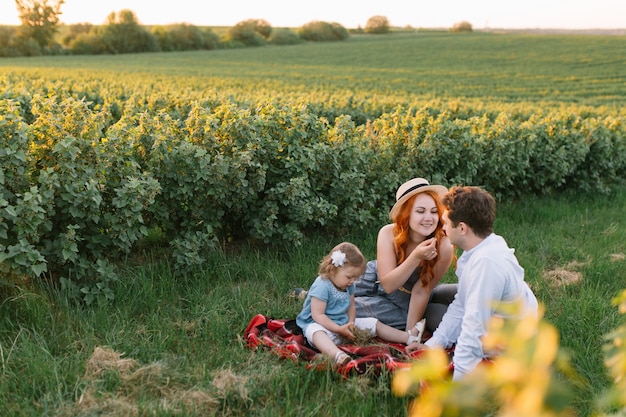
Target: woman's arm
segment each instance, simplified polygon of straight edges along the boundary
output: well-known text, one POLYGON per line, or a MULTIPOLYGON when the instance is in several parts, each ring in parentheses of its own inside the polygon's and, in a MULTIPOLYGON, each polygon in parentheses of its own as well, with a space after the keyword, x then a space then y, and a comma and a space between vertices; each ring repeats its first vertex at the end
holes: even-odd
POLYGON ((385 292, 390 293, 399 289, 404 284, 419 265, 422 260, 428 259, 435 247, 435 239, 429 239, 419 244, 411 251, 407 255, 406 259, 399 266, 397 263, 393 232, 394 224, 388 224, 379 231, 377 243, 377 270, 380 283, 385 292))
POLYGON ((430 297, 430 295, 435 286, 439 284, 443 276, 450 266, 453 255, 453 247, 448 239, 445 235, 441 240, 439 246, 439 257, 433 268, 433 278, 427 286, 422 285, 421 281, 416 283, 412 288, 411 297, 409 304, 407 318, 406 330, 412 329, 418 321, 422 319, 426 310, 430 297))
POLYGON ((430 296, 433 287, 429 286, 427 287, 423 286, 421 282, 416 282, 412 289, 408 309, 406 328, 407 331, 411 329, 421 320, 424 315, 430 296))

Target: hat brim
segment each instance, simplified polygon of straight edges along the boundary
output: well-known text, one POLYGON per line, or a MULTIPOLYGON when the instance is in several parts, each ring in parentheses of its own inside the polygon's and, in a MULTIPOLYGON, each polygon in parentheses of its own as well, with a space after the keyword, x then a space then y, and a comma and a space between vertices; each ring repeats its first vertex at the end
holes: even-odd
POLYGON ((432 191, 436 193, 440 198, 447 194, 448 190, 446 187, 439 185, 427 185, 419 188, 403 196, 395 203, 391 210, 389 215, 392 220, 396 217, 398 213, 401 209, 405 202, 417 194, 422 193, 428 191, 432 191))

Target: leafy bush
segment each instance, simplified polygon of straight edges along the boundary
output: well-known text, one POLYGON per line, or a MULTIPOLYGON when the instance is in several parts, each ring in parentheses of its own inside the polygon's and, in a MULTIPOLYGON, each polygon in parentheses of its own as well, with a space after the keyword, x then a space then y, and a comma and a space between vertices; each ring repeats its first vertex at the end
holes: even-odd
POLYGON ((17 103, 10 101, 0 101, 0 154, 0 208, 3 214, 0 220, 0 271, 7 282, 17 282, 24 276, 38 276, 47 269, 46 260, 41 252, 39 230, 51 228, 50 220, 46 219, 44 206, 50 202, 50 194, 42 193, 29 174, 28 156, 29 141, 26 130, 27 126, 19 115, 17 103))
POLYGON ((77 24, 67 25, 66 33, 64 35, 61 41, 62 45, 68 46, 80 35, 89 34, 94 26, 89 23, 81 23, 77 24))
POLYGON ((102 54, 107 52, 107 47, 104 42, 102 38, 96 33, 81 33, 71 40, 68 45, 71 53, 76 55, 87 54, 102 54))
POLYGON ((201 30, 203 38, 203 45, 204 49, 212 50, 220 48, 221 46, 219 35, 215 33, 211 28, 205 28, 201 30))
POLYGON ((303 41, 293 30, 285 28, 279 29, 274 29, 268 40, 270 44, 277 45, 292 45, 302 43, 303 41))
POLYGON ((84 102, 68 99, 58 102, 35 95, 31 104, 35 121, 29 125, 24 124, 14 104, 2 108, 4 151, 0 152, 3 162, 2 206, 5 212, 0 235, 0 251, 3 269, 14 275, 39 275, 45 271, 69 284, 88 301, 112 298, 108 285, 116 278, 109 261, 124 253, 128 253, 135 242, 147 232, 142 216, 145 209, 152 204, 160 188, 158 183, 149 175, 142 173, 119 141, 102 139, 103 114, 90 111, 84 102))
POLYGON ((15 38, 14 44, 15 50, 19 51, 19 56, 39 56, 43 54, 44 50, 35 39, 31 38, 23 37, 19 36, 15 38))
POLYGON ((298 35, 303 39, 309 41, 339 41, 347 39, 349 36, 349 32, 344 27, 337 23, 331 23, 320 21, 313 21, 304 25, 297 30, 298 35))
POLYGON ((180 51, 193 50, 216 49, 219 45, 219 37, 210 28, 204 29, 188 24, 175 24, 177 25, 159 26, 153 27, 151 33, 155 36, 158 41, 160 51, 180 51))
POLYGON ((109 15, 106 24, 96 28, 96 34, 101 38, 102 42, 105 46, 107 53, 117 54, 124 53, 151 52, 158 51, 159 46, 156 38, 142 26, 140 26, 135 15, 131 10, 125 9, 116 14, 114 12, 109 15))
MULTIPOLYGON (((458 119, 449 112, 426 107, 409 112, 400 108, 364 125, 356 125, 350 116, 337 116, 332 124, 306 107, 285 106, 274 103, 257 103, 255 111, 220 100, 208 107, 195 103, 187 110, 127 113, 103 132, 113 106, 101 106, 100 112, 89 109, 87 102, 33 98, 28 101, 33 120, 26 130, 18 105, 5 109, 5 119, 16 121, 5 125, 7 149, 22 149, 27 163, 16 157, 17 151, 7 151, 5 183, 11 186, 4 203, 13 219, 4 246, 5 253, 12 253, 16 269, 40 273, 46 264, 59 274, 89 281, 88 261, 127 253, 150 227, 162 230, 167 241, 172 242, 174 258, 188 267, 202 262, 203 250, 209 250, 217 239, 253 239, 299 243, 309 229, 324 226, 335 228, 367 226, 387 219, 380 207, 390 207, 396 185, 411 171, 445 184, 470 183, 482 185, 502 198, 575 187, 608 191, 611 179, 624 174, 623 126, 612 119, 583 121, 577 115, 554 113, 520 123, 503 113, 493 120, 486 115, 458 119), (30 254, 18 259, 17 253, 30 254)), ((103 98, 90 96, 96 104, 103 98)))
POLYGON ((229 29, 225 38, 226 42, 234 41, 235 42, 239 42, 246 46, 261 46, 265 45, 272 32, 272 28, 270 24, 264 20, 260 19, 249 19, 244 21, 239 22, 234 26, 229 29))
POLYGON ((462 21, 462 22, 455 23, 451 29, 449 30, 452 32, 472 32, 473 30, 472 24, 466 21, 462 21))
POLYGON ((15 27, 7 26, 0 26, 0 57, 6 57, 17 56, 21 55, 18 49, 16 44, 17 38, 17 30, 15 27))
POLYGON ((372 34, 384 34, 389 33, 390 29, 390 25, 387 17, 376 15, 378 16, 373 16, 369 18, 364 29, 365 33, 372 34))
POLYGON ((105 81, 48 83, 20 75, 8 75, 0 80, 3 85, 0 112, 2 175, 0 239, 3 272, 15 278, 45 274, 64 278, 65 285, 91 301, 112 296, 106 290, 115 278, 113 261, 130 252, 150 230, 159 230, 180 270, 187 270, 201 264, 218 241, 252 240, 300 244, 309 231, 323 226, 335 231, 363 229, 385 222, 396 186, 412 174, 446 185, 469 183, 483 186, 502 199, 569 189, 605 192, 626 176, 626 153, 623 117, 599 113, 518 107, 462 107, 438 103, 388 108, 350 97, 319 102, 268 100, 266 96, 242 98, 181 92, 164 84, 152 90, 105 81))

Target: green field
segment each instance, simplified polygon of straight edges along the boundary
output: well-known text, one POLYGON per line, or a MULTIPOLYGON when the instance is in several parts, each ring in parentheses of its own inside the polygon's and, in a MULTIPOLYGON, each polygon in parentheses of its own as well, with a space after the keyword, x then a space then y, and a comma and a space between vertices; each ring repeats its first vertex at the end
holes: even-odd
POLYGON ((210 94, 216 89, 242 94, 311 99, 324 95, 352 96, 357 100, 373 100, 391 105, 435 99, 477 103, 541 103, 551 106, 606 106, 613 111, 622 111, 626 97, 626 53, 624 36, 540 35, 525 35, 417 33, 380 36, 353 36, 347 41, 298 45, 195 52, 105 56, 24 58, 0 60, 0 73, 32 71, 43 79, 74 77, 82 79, 100 78, 140 84, 150 89, 163 80, 175 80, 177 88, 210 94))
MULTIPOLYGON (((242 339, 243 329, 255 313, 286 319, 297 315, 301 304, 287 295, 292 288, 311 285, 319 260, 338 240, 352 240, 369 259, 375 257, 376 233, 385 220, 396 187, 407 171, 436 176, 447 184, 478 178, 499 191, 497 231, 515 248, 527 280, 546 309, 545 318, 558 329, 561 345, 579 379, 577 383, 558 373, 569 395, 557 396, 578 416, 597 416, 619 411, 597 403, 612 384, 603 359, 604 336, 625 322, 611 301, 624 287, 625 242, 624 129, 626 114, 626 37, 620 36, 465 34, 420 32, 375 36, 353 36, 345 42, 176 53, 0 59, 0 132, 6 132, 0 155, 13 165, 3 165, 3 187, 15 179, 22 193, 2 194, 12 208, 3 210, 3 224, 43 252, 59 243, 58 270, 45 275, 51 279, 0 282, 0 416, 247 416, 406 415, 409 399, 395 397, 390 390, 391 375, 343 380, 331 371, 313 371, 265 352, 250 352, 242 339), (113 300, 88 304, 76 300, 70 288, 53 285, 64 266, 94 264, 108 258, 117 269, 117 280, 97 280, 86 292, 104 288, 116 294, 113 300), (315 195, 299 181, 277 199, 286 205, 260 205, 253 174, 269 164, 264 180, 303 176, 322 191, 315 195), (269 206, 290 221, 269 225, 267 239, 236 236, 234 230, 269 206), (168 214, 143 211, 140 202, 156 177, 170 200, 153 204, 168 214), (514 170, 525 149, 516 145, 538 138, 543 139, 527 169, 514 170), (174 249, 199 256, 203 262, 183 269, 172 255, 174 249), (209 224, 225 233, 205 246, 197 225, 209 224), (337 217, 328 216, 324 225, 310 213, 324 210, 336 202, 337 217), (313 208, 301 203, 329 192, 336 198, 313 208), (200 162, 210 178, 194 182, 200 162), (169 234, 181 230, 192 233, 188 241, 169 234), (607 148, 590 149, 588 136, 607 148), (224 162, 224 179, 212 166, 224 162), (584 175, 600 185, 575 182, 584 175), (588 159, 577 149, 586 144, 590 150, 588 159), (409 162, 416 149, 425 157, 409 162), (234 166, 249 176, 231 175, 234 166), (233 157, 230 166, 220 159, 215 156, 233 157), (38 169, 47 175, 26 178, 38 169), (582 171, 587 162, 598 172, 582 171), (339 177, 323 177, 335 168, 339 177), (129 216, 121 221, 110 213, 129 216), (512 182, 498 188, 497 180, 512 182), (524 140, 509 142, 518 133, 524 140)), ((108 265, 98 263, 97 273, 108 277, 108 265)))

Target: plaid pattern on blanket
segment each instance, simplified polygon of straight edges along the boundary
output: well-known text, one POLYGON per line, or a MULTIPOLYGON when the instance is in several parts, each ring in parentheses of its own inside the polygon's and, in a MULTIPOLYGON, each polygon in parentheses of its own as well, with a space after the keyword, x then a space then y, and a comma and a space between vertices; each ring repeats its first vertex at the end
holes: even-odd
MULTIPOLYGON (((329 366, 331 362, 323 359, 323 355, 307 343, 301 329, 297 325, 294 319, 286 320, 270 318, 261 314, 256 314, 250 321, 244 332, 244 337, 250 349, 255 350, 262 348, 268 349, 279 357, 291 359, 295 361, 306 361, 309 368, 316 369, 323 369, 329 366)), ((379 339, 374 339, 371 344, 364 346, 345 344, 337 346, 342 350, 354 358, 344 365, 332 365, 342 376, 369 374, 378 375, 382 369, 393 371, 399 368, 410 367, 412 361, 420 357, 421 352, 406 353, 405 345, 387 342, 379 339)))

